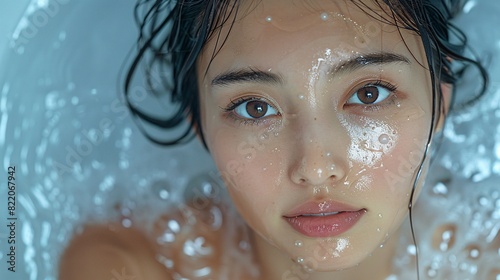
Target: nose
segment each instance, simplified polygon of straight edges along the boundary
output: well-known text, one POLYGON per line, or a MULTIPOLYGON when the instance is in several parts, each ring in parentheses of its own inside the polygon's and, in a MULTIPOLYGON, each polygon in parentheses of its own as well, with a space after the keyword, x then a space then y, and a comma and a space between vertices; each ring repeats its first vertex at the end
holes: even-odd
POLYGON ((318 134, 313 138, 298 140, 298 148, 295 160, 291 167, 291 180, 296 184, 304 186, 335 186, 346 176, 346 167, 343 160, 342 149, 343 145, 341 144, 342 140, 338 137, 332 138, 326 137, 325 133, 321 133, 321 139, 318 134))

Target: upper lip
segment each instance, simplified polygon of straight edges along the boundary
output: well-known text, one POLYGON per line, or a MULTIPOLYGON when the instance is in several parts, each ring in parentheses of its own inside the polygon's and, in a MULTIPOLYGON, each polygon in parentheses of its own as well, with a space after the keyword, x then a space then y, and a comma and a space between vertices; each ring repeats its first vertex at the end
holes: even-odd
POLYGON ((359 208, 346 204, 338 202, 331 200, 315 200, 311 201, 308 201, 294 208, 283 216, 287 218, 290 218, 307 215, 321 215, 332 214, 340 212, 354 212, 362 210, 366 210, 363 208, 359 208))

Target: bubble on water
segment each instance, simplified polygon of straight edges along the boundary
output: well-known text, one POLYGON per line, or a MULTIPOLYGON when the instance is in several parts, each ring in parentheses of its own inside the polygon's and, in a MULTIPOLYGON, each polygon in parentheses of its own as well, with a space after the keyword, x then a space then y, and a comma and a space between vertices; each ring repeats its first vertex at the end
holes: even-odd
POLYGON ((434 236, 432 244, 432 246, 435 250, 439 250, 440 251, 445 252, 449 250, 454 246, 455 242, 456 234, 456 229, 457 231, 456 225, 452 224, 443 224, 445 225, 438 226, 434 232, 434 236))
POLYGON ((167 222, 167 225, 168 229, 175 233, 177 233, 179 232, 181 227, 180 226, 179 222, 173 219, 167 222))
POLYGON ((123 227, 128 228, 130 228, 132 225, 132 221, 130 219, 126 218, 124 219, 123 219, 121 223, 123 227))
POLYGON ((478 198, 478 203, 482 206, 486 206, 490 203, 489 202, 488 198, 487 198, 483 196, 482 196, 478 198))
POLYGON ((432 193, 437 196, 441 196, 443 197, 447 196, 448 192, 448 188, 445 182, 438 182, 433 186, 432 191, 432 193))
POLYGON ((131 215, 132 214, 132 210, 128 207, 121 207, 120 210, 120 214, 123 216, 127 217, 131 215))
POLYGON ((415 256, 417 251, 416 246, 413 244, 407 246, 407 250, 406 250, 409 255, 415 256))
POLYGON ((25 48, 24 46, 20 46, 16 48, 16 53, 20 55, 21 55, 25 52, 25 48))
POLYGON ((195 207, 199 208, 203 208, 212 203, 217 201, 220 199, 219 195, 221 192, 221 187, 219 183, 212 177, 204 174, 194 177, 188 182, 188 186, 184 193, 184 201, 192 202, 195 207))
POLYGON ((500 280, 500 268, 494 268, 492 269, 491 269, 489 273, 488 272, 488 276, 487 279, 496 280, 500 280))
POLYGON ((433 279, 431 278, 436 278, 438 274, 438 273, 437 269, 434 268, 429 266, 426 270, 426 274, 429 278, 433 279))
POLYGON ((210 255, 214 251, 213 246, 207 243, 205 238, 201 236, 188 240, 184 243, 183 249, 183 253, 188 256, 192 257, 196 257, 210 255))
POLYGON ((55 91, 52 91, 47 94, 45 98, 45 106, 47 110, 52 110, 58 107, 57 105, 58 105, 59 92, 55 91))
POLYGON ((467 258, 468 258, 472 260, 477 260, 481 255, 481 250, 478 245, 473 244, 471 244, 466 247, 465 247, 464 251, 466 254, 467 258))
POLYGON ((99 185, 99 190, 105 192, 109 191, 113 189, 115 183, 115 179, 113 176, 109 175, 104 178, 104 179, 99 185))
POLYGON ((198 208, 196 209, 198 213, 198 222, 200 222, 207 226, 208 226, 213 230, 218 230, 221 228, 223 221, 223 213, 219 206, 213 205, 209 207, 204 207, 198 208))
POLYGON ((169 183, 167 181, 163 180, 157 180, 159 181, 155 181, 152 183, 150 188, 153 193, 159 198, 163 200, 168 200, 170 196, 171 191, 171 187, 169 183))
POLYGON ((302 247, 303 246, 303 242, 300 240, 296 240, 295 242, 295 246, 298 247, 302 247))

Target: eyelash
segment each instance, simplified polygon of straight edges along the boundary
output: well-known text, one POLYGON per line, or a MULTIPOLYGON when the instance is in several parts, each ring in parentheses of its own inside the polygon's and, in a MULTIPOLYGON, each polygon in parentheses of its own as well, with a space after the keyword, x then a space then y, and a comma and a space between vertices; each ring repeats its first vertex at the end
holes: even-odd
MULTIPOLYGON (((236 122, 239 122, 240 125, 258 125, 267 120, 267 118, 250 119, 241 117, 237 115, 234 111, 237 107, 246 102, 257 101, 262 101, 274 108, 273 106, 269 105, 269 103, 266 99, 262 98, 254 97, 240 97, 240 98, 233 100, 231 100, 229 105, 225 108, 220 108, 225 112, 226 112, 225 116, 230 119, 236 122)), ((278 112, 278 116, 282 114, 278 112)))
POLYGON ((379 103, 375 104, 368 104, 364 105, 356 104, 345 104, 348 106, 360 106, 362 107, 364 111, 373 112, 381 110, 391 105, 394 105, 396 101, 396 97, 394 93, 398 90, 398 86, 381 80, 376 80, 378 81, 370 82, 356 89, 349 97, 349 98, 355 94, 360 90, 367 87, 376 86, 384 87, 386 89, 390 92, 390 95, 384 100, 379 103))
MULTIPOLYGON (((397 90, 398 86, 381 80, 376 80, 378 81, 370 82, 356 89, 349 97, 349 98, 355 94, 360 90, 367 87, 374 86, 378 86, 383 87, 390 92, 390 96, 386 98, 387 99, 380 102, 381 103, 367 105, 353 104, 345 104, 348 106, 361 106, 364 111, 374 112, 379 111, 388 106, 395 104, 396 98, 394 94, 397 90)), ((234 100, 231 100, 229 105, 225 108, 220 108, 225 112, 225 116, 236 122, 239 122, 239 124, 248 125, 258 125, 265 121, 268 118, 263 118, 253 119, 243 118, 237 115, 234 111, 237 107, 246 102, 257 101, 262 101, 272 107, 266 99, 257 97, 241 97, 234 100)), ((277 115, 281 115, 279 111, 277 115)))

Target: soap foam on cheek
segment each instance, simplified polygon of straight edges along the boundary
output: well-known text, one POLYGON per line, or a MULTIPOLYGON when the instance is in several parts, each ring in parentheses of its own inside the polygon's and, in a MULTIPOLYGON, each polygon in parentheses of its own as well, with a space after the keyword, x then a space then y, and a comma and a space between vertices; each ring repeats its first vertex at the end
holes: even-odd
POLYGON ((363 126, 352 124, 344 116, 339 115, 340 122, 347 131, 351 140, 351 143, 348 149, 348 156, 350 160, 368 167, 377 168, 383 167, 383 163, 377 165, 385 154, 389 154, 394 148, 398 138, 396 131, 392 126, 387 123, 366 118, 362 118, 363 126))

